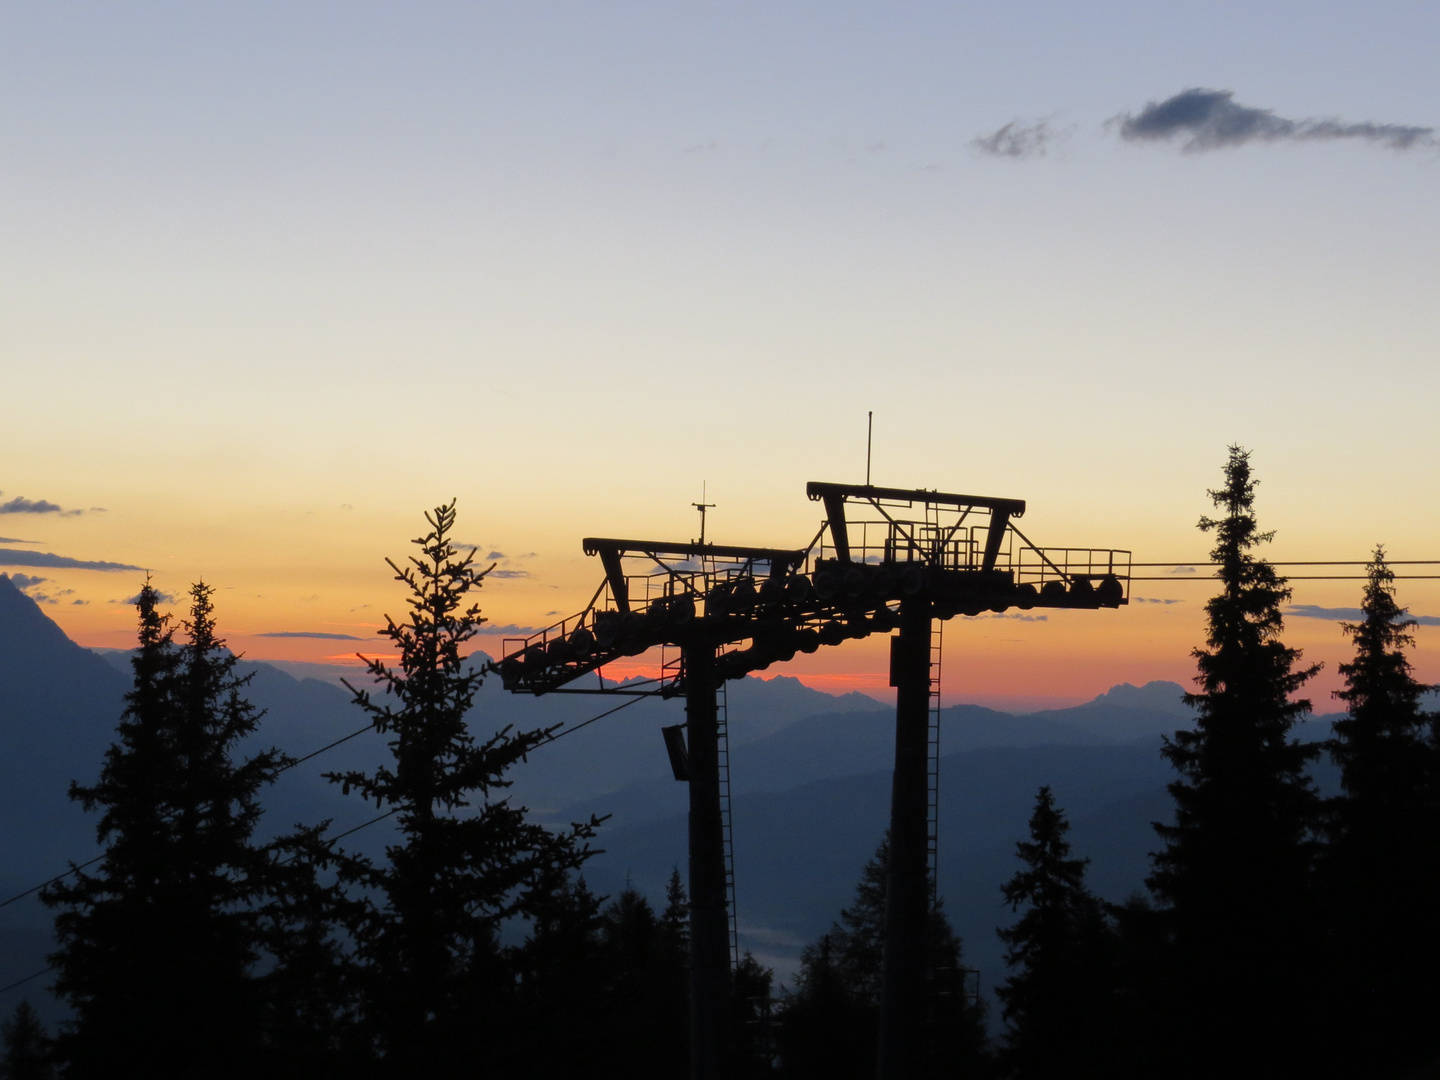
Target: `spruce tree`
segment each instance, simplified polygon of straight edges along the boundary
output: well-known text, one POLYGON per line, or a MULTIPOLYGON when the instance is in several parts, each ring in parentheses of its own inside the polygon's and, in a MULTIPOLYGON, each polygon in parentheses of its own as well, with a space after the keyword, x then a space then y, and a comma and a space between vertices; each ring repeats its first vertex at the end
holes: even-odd
POLYGON ((600 940, 606 977, 605 997, 608 1029, 601 1041, 606 1046, 610 1075, 659 1079, 673 1074, 650 1053, 654 1039, 665 1039, 661 1027, 664 1018, 663 983, 659 966, 662 960, 661 925, 649 901, 629 885, 604 908, 600 920, 600 940))
POLYGON ((36 1012, 27 1000, 22 1000, 16 1007, 10 1019, 3 1024, 3 1053, 0 1057, 0 1080, 50 1080, 54 1075, 48 1038, 36 1012))
POLYGON ((1015 924, 997 932, 1007 947, 1004 961, 1015 972, 997 991, 1009 1029, 999 1058, 1006 1074, 1024 1080, 1063 1076, 1106 1077, 1113 1075, 1111 1046, 1113 933, 1106 922, 1102 906, 1084 884, 1089 858, 1071 858, 1066 815, 1056 805, 1049 786, 1041 786, 1029 824, 1030 842, 1017 842, 1017 855, 1024 865, 1001 889, 1012 911, 1026 910, 1015 924))
POLYGON ((689 904, 688 897, 677 866, 667 883, 666 904, 659 918, 654 965, 658 1010, 650 1053, 659 1074, 670 1077, 684 1075, 689 1065, 689 904))
POLYGON ((324 1080, 328 1077, 349 1076, 370 1055, 356 1028, 356 988, 343 927, 365 909, 363 897, 347 896, 334 871, 337 860, 332 843, 325 838, 329 821, 302 827, 268 844, 271 861, 266 893, 257 910, 262 956, 255 982, 262 1004, 263 1050, 262 1073, 273 1080, 324 1080))
POLYGON ((158 595, 148 581, 139 593, 139 647, 132 661, 136 681, 96 785, 71 784, 71 796, 89 811, 101 810, 96 835, 107 851, 98 869, 47 887, 41 898, 57 911, 56 990, 75 1011, 56 1042, 68 1078, 113 1077, 117 1060, 137 1075, 192 1077, 252 1076, 261 1052, 261 1005, 251 973, 262 949, 257 912, 268 884, 271 854, 251 840, 260 815, 258 791, 288 759, 272 749, 238 761, 232 756, 237 743, 254 732, 260 716, 241 693, 247 680, 235 674, 236 659, 216 634, 210 586, 194 585, 185 642, 177 647, 168 617, 158 612, 158 595))
POLYGON ((773 970, 765 966, 747 949, 734 968, 732 982, 732 1035, 733 1057, 730 1074, 736 1080, 759 1080, 773 1076, 776 1051, 772 1010, 773 970))
POLYGON ((593 895, 583 877, 573 880, 559 867, 547 873, 529 913, 531 931, 524 944, 511 952, 511 965, 518 983, 518 999, 512 1040, 500 1069, 512 1076, 544 1080, 551 1076, 589 1075, 599 1079, 618 1074, 615 1047, 618 1040, 613 1018, 618 1004, 610 990, 614 973, 601 938, 602 929, 601 900, 593 895))
MULTIPOLYGON (((821 939, 803 949, 796 984, 779 1009, 778 1041, 782 1075, 788 1078, 835 1077, 869 1078, 875 1075, 881 983, 886 865, 889 851, 888 833, 861 872, 852 905, 841 910, 839 919, 821 939)), ((965 994, 961 942, 949 924, 941 903, 933 909, 928 930, 932 977, 927 995, 929 1060, 946 1075, 976 1075, 988 1066, 983 1007, 965 994)))
POLYGON ((1320 667, 1301 664, 1301 651, 1284 645, 1281 607, 1292 595, 1283 577, 1254 551, 1274 535, 1257 530, 1249 452, 1232 445, 1225 469, 1225 485, 1209 494, 1223 516, 1201 519, 1200 528, 1217 536, 1212 554, 1222 590, 1207 603, 1207 647, 1195 649, 1198 690, 1185 698, 1198 711, 1195 727, 1166 738, 1162 752, 1180 775, 1168 788, 1175 801, 1174 824, 1155 824, 1165 847, 1156 855, 1148 884, 1165 907, 1173 946, 1166 960, 1169 998, 1159 1002, 1156 1023, 1168 1026, 1174 1058, 1162 1065, 1173 1074, 1285 1076, 1300 1070, 1314 1040, 1311 965, 1316 959, 1317 943, 1311 889, 1319 801, 1305 770, 1320 748, 1295 741, 1291 732, 1311 704, 1294 696, 1320 667))
POLYGON ((842 970, 832 933, 826 933, 816 942, 803 948, 794 986, 782 1000, 779 1012, 778 1044, 780 1056, 780 1075, 790 1080, 868 1080, 875 1075, 878 1005, 857 992, 842 970))
MULTIPOLYGON (((584 883, 556 871, 528 913, 531 935, 511 956, 519 985, 519 1011, 514 1048, 505 1068, 512 1075, 543 1080, 559 1076, 583 1076, 597 1080, 665 1080, 684 1075, 688 1068, 688 1018, 683 929, 688 925, 683 887, 672 876, 665 913, 658 917, 648 900, 630 885, 608 904, 596 898, 584 883)), ((736 977, 741 979, 757 966, 752 963, 736 977)))
POLYGON ((391 1075, 413 1077, 471 1068, 513 1036, 506 1019, 514 1014, 514 980, 497 936, 504 921, 534 911, 555 879, 553 871, 577 869, 586 857, 596 820, 556 833, 527 820, 526 811, 503 798, 508 772, 547 738, 547 731, 513 732, 507 727, 477 742, 466 722, 483 674, 462 652, 484 621, 472 596, 488 572, 473 566, 474 550, 461 554, 451 540, 457 513, 453 502, 426 514, 429 531, 414 541, 419 550, 404 566, 386 560, 408 592, 408 615, 379 631, 399 653, 398 668, 371 659, 368 670, 386 694, 378 700, 363 689, 354 698, 388 740, 393 762, 370 772, 353 771, 329 777, 374 806, 394 812, 398 834, 380 864, 354 856, 345 862, 342 876, 370 899, 349 925, 361 971, 363 1016, 391 1075))
POLYGON ((1329 804, 1329 843, 1323 868, 1333 933, 1329 951, 1338 959, 1334 1000, 1338 1031, 1344 1031, 1352 1071, 1374 1076, 1397 1075, 1440 1050, 1434 1028, 1440 1005, 1433 975, 1440 963, 1440 936, 1434 916, 1440 905, 1440 754, 1429 735, 1433 718, 1422 709, 1422 697, 1433 688, 1416 680, 1407 653, 1416 623, 1396 601, 1393 575, 1382 548, 1377 547, 1368 569, 1362 604, 1363 621, 1342 625, 1355 647, 1354 660, 1338 667, 1346 686, 1334 694, 1348 706, 1326 747, 1341 774, 1342 794, 1329 804))

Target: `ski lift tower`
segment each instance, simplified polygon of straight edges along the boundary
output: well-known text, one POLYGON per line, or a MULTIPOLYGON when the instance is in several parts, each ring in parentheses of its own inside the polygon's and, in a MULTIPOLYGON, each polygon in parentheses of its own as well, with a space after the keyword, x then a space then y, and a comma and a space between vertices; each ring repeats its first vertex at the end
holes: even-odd
POLYGON ((772 601, 800 580, 808 593, 808 579, 795 577, 807 557, 803 550, 598 538, 584 539, 584 552, 600 558, 606 576, 584 612, 526 638, 505 641, 505 654, 496 666, 506 688, 514 692, 653 693, 686 698, 686 737, 680 744, 676 776, 689 782, 688 878, 690 905, 690 977, 691 1075, 694 1080, 721 1080, 728 1076, 733 910, 728 835, 728 758, 717 694, 724 681, 771 662, 754 656, 752 666, 731 664, 728 675, 717 666, 717 651, 747 639, 782 643, 774 658, 794 656, 795 646, 782 653, 793 620, 789 607, 772 601), (662 648, 658 690, 623 686, 576 687, 576 680, 617 659, 637 656, 658 647, 662 648))
POLYGON ((1025 511, 1024 501, 859 485, 811 483, 806 493, 825 507, 824 542, 813 564, 817 593, 895 596, 898 633, 891 638, 890 685, 896 689, 896 734, 885 903, 878 1080, 912 1080, 925 1068, 927 945, 937 821, 934 778, 938 763, 939 684, 935 621, 1016 607, 1115 608, 1127 603, 1130 552, 1092 549, 1039 549, 1014 524, 1025 511))
POLYGON ((932 712, 933 621, 1017 608, 1115 608, 1127 603, 1130 554, 1119 550, 1037 548, 1014 525, 1026 507, 1022 501, 858 485, 811 483, 807 494, 825 506, 826 519, 808 548, 790 549, 594 538, 584 540, 585 553, 599 557, 606 576, 584 611, 523 639, 507 639, 497 669, 506 688, 516 693, 657 693, 685 697, 688 729, 691 1037, 692 1080, 723 1080, 728 1066, 732 903, 727 865, 721 726, 716 694, 726 681, 850 640, 899 629, 891 648, 891 682, 897 689, 897 725, 886 907, 880 1080, 909 1080, 920 1075, 924 1056, 925 927, 928 921, 928 862, 936 847, 931 779, 938 756, 938 709, 932 712), (576 681, 619 658, 636 656, 662 648, 658 689, 641 690, 633 685, 582 687, 576 681))

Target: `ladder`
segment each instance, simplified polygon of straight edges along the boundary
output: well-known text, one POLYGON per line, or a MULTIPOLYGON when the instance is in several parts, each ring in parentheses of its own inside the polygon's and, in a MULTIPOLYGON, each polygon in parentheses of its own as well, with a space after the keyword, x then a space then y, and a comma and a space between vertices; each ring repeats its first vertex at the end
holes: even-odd
MULTIPOLYGON (((929 898, 932 913, 938 908, 938 793, 940 741, 943 621, 935 620, 930 644, 929 667, 929 710, 927 740, 927 835, 926 846, 929 898)), ((964 974, 952 968, 942 966, 932 940, 927 968, 926 1038, 922 1077, 935 1078, 941 1076, 939 1055, 943 1009, 942 1001, 957 992, 956 976, 963 980, 964 974)))
POLYGON ((735 891, 735 880, 729 759, 728 750, 728 709, 726 683, 722 681, 716 691, 716 705, 720 795, 724 851, 724 869, 727 913, 732 967, 739 964, 738 931, 735 891))
POLYGON ((930 707, 927 740, 927 836, 926 847, 931 909, 938 903, 938 792, 941 707, 942 646, 943 620, 936 620, 931 638, 929 662, 929 699, 930 707))

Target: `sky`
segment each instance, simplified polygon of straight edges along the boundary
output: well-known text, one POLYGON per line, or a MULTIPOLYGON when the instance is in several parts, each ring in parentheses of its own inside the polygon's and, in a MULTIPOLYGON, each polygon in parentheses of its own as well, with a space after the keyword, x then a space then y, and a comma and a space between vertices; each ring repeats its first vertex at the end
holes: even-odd
MULTIPOLYGON (((1382 541, 1395 559, 1440 558, 1435 298, 1440 284, 1440 7, 1417 3, 546 3, 5 3, 0 28, 0 558, 72 637, 89 646, 127 646, 144 569, 173 596, 201 577, 215 587, 222 632, 251 658, 335 661, 363 648, 402 599, 382 559, 403 555, 427 507, 458 498, 461 537, 498 565, 482 600, 494 626, 540 626, 584 607, 602 572, 579 546, 588 534, 690 539, 703 484, 715 541, 800 547, 820 522, 805 481, 864 479, 866 413, 873 411, 876 482, 1026 499, 1025 532, 1042 545, 1125 548, 1142 561, 1199 560, 1209 546, 1195 528, 1232 442, 1251 448, 1274 559, 1364 559, 1382 541)), ((1124 610, 953 622, 946 627, 946 696, 990 703, 1070 704, 1121 681, 1188 680, 1203 631, 1204 582, 1137 582, 1124 610)), ((1287 640, 1328 663, 1314 696, 1327 699, 1346 651, 1333 611, 1358 605, 1358 581, 1297 581, 1287 640)), ((802 659, 784 670, 825 688, 885 692, 885 642, 870 640, 802 659)), ((1404 580, 1399 597, 1419 615, 1440 616, 1437 581, 1404 580)), ((1419 675, 1440 682, 1440 628, 1418 628, 1419 675)))

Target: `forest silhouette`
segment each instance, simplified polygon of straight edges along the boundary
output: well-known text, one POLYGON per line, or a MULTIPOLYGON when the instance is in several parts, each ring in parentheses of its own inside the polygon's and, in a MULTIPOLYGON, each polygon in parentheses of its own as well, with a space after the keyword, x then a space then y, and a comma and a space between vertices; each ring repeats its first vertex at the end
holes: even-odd
MULTIPOLYGON (((379 691, 354 690, 355 704, 390 747, 386 765, 329 778, 396 831, 382 857, 365 858, 342 847, 327 821, 302 823, 267 841, 257 838, 267 788, 294 760, 278 749, 239 752, 260 718, 216 626, 210 585, 192 587, 187 618, 176 628, 149 582, 140 590, 132 688, 97 781, 69 793, 95 820, 104 856, 45 886, 41 898, 54 912, 53 988, 71 1012, 51 1033, 23 1000, 4 1025, 0 1077, 595 1077, 680 1078, 688 1072, 688 898, 677 869, 659 910, 635 889, 597 898, 582 876, 603 819, 546 829, 506 797, 511 777, 554 733, 544 728, 473 737, 469 715, 482 676, 464 652, 484 621, 475 597, 487 574, 453 541, 454 503, 431 511, 413 557, 391 566, 405 591, 406 614, 382 630, 400 660, 369 663, 379 691)), ((927 1074, 938 1077, 1397 1077, 1440 1075, 1440 927, 1440 731, 1406 655, 1415 642, 1382 547, 1374 550, 1338 694, 1347 712, 1326 744, 1302 743, 1293 731, 1312 704, 1298 695, 1318 669, 1283 641, 1287 582, 1263 556, 1249 452, 1232 446, 1203 531, 1213 535, 1219 590, 1206 606, 1206 641, 1196 649, 1195 725, 1164 740, 1174 818, 1159 823, 1147 890, 1116 906, 1089 892, 1084 853, 1072 853, 1062 793, 1041 786, 1012 879, 995 887, 1015 921, 999 929, 1010 974, 998 990, 1003 1030, 993 1040, 959 941, 937 901, 928 928, 929 977, 924 997, 927 1074), (1340 769, 1340 791, 1323 798, 1307 771, 1321 753, 1340 769)), ((733 972, 729 1077, 872 1077, 875 1070, 887 838, 880 844, 830 931, 806 947, 790 987, 746 953, 733 972)))

